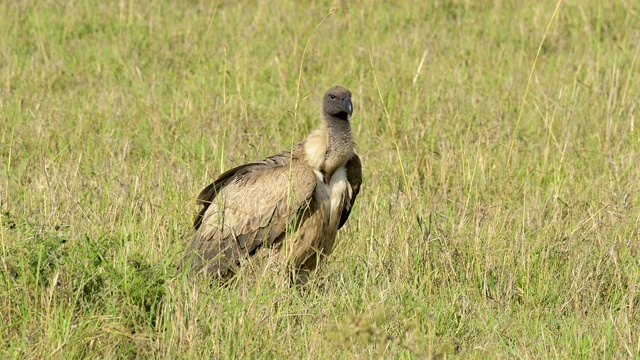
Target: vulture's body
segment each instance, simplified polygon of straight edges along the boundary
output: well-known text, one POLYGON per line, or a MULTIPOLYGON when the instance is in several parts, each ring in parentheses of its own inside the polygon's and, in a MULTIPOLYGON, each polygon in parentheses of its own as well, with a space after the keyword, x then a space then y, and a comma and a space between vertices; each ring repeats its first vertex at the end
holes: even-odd
POLYGON ((343 87, 333 87, 326 93, 323 102, 323 112, 324 122, 321 128, 311 133, 306 140, 283 152, 260 161, 239 166, 220 175, 216 181, 205 188, 198 197, 198 201, 203 207, 197 216, 194 225, 197 230, 185 258, 192 270, 225 278, 234 274, 243 260, 267 251, 277 255, 283 260, 286 268, 297 283, 305 283, 308 279, 309 272, 316 269, 318 261, 332 253, 338 229, 346 222, 360 187, 362 174, 360 159, 354 152, 349 120, 352 112, 351 93, 343 87))

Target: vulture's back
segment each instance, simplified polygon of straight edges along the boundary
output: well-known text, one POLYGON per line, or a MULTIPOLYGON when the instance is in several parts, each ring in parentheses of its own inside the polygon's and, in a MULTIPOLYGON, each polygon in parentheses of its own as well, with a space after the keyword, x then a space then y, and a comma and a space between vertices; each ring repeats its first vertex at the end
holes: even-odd
POLYGON ((233 273, 243 257, 254 254, 262 246, 271 246, 282 239, 290 225, 297 220, 303 218, 305 212, 310 206, 316 185, 316 177, 314 171, 304 162, 300 152, 301 146, 296 146, 292 150, 273 156, 261 161, 240 166, 224 173, 212 184, 203 190, 197 201, 204 207, 196 219, 195 225, 198 230, 191 243, 185 261, 191 262, 192 270, 203 271, 224 277, 233 273))

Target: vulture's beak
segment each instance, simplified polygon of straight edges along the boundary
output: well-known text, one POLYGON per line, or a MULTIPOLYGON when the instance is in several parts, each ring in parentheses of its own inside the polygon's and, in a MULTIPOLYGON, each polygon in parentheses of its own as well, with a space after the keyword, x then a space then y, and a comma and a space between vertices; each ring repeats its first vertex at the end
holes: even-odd
POLYGON ((344 111, 345 111, 351 116, 353 112, 353 105, 350 97, 347 97, 343 99, 342 104, 344 111))

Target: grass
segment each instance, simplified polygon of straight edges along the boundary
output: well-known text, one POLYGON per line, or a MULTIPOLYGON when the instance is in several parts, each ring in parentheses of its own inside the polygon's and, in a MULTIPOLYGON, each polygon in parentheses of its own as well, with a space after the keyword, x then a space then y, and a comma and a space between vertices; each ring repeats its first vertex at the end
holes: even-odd
POLYGON ((347 12, 329 2, 170 2, 22 1, 0 3, 0 305, 0 350, 2 358, 580 358, 634 358, 640 356, 640 145, 638 136, 640 7, 634 1, 564 1, 552 19, 557 2, 487 1, 391 2, 351 1, 347 12), (347 226, 339 233, 337 249, 302 292, 266 279, 219 287, 205 279, 187 279, 173 270, 191 236, 196 194, 224 169, 277 152, 300 140, 319 124, 319 98, 329 85, 347 85, 354 93, 353 131, 364 167, 364 186, 347 226))

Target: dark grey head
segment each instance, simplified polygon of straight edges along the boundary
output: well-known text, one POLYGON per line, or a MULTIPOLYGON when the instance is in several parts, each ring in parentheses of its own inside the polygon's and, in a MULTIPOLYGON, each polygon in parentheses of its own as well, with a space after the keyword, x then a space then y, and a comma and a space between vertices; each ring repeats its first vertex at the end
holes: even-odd
POLYGON ((323 101, 323 110, 325 114, 347 120, 349 119, 353 112, 353 105, 351 99, 351 92, 345 88, 340 86, 336 86, 329 89, 325 94, 323 101))

